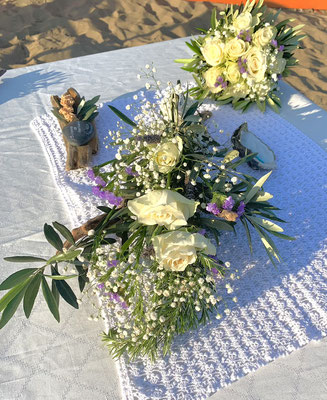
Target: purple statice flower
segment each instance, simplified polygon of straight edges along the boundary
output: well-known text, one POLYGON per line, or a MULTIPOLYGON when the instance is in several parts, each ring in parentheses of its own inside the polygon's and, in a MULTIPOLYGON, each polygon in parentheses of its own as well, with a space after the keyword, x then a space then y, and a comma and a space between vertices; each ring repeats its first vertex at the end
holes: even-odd
POLYGON ((201 229, 198 233, 202 235, 205 235, 206 231, 205 229, 201 229))
POLYGON ((104 200, 107 200, 111 205, 116 206, 121 206, 124 200, 124 198, 119 196, 115 196, 114 193, 107 191, 102 191, 100 187, 98 186, 93 186, 92 189, 93 194, 98 197, 104 200))
POLYGON ((271 44, 275 47, 279 46, 278 45, 277 41, 278 40, 275 39, 271 40, 271 44))
POLYGON ((109 292, 109 299, 112 301, 117 301, 118 303, 119 299, 119 295, 118 294, 113 292, 109 292))
POLYGON ((228 83, 226 82, 222 76, 219 76, 217 79, 217 80, 214 86, 217 87, 221 86, 223 90, 224 89, 226 88, 228 83))
POLYGON ((116 197, 116 199, 114 205, 117 206, 121 206, 124 201, 124 198, 120 196, 116 197))
POLYGON ((95 183, 100 186, 104 187, 106 186, 106 182, 104 181, 102 177, 98 176, 95 178, 95 183))
POLYGON ((112 299, 118 302, 120 302, 120 296, 116 293, 112 293, 112 299))
POLYGON ((130 167, 126 167, 126 168, 125 170, 128 175, 135 176, 139 176, 139 174, 137 172, 133 171, 134 170, 130 167))
POLYGON ((278 74, 277 76, 278 80, 281 80, 282 78, 282 74, 278 74))
POLYGON ((284 50, 285 46, 284 45, 280 45, 278 49, 279 52, 282 52, 284 50))
POLYGON ((107 191, 100 191, 98 195, 98 197, 99 197, 106 200, 112 205, 116 206, 120 206, 124 200, 123 197, 119 197, 114 195, 114 193, 107 191))
POLYGON ((113 195, 109 202, 113 205, 119 207, 117 206, 121 206, 122 202, 124 201, 123 197, 113 195))
POLYGON ((110 204, 113 199, 114 199, 115 195, 111 192, 107 191, 105 192, 106 194, 105 200, 106 199, 110 204))
POLYGON ((218 215, 220 214, 220 211, 216 203, 208 203, 206 207, 206 210, 211 213, 217 216, 218 215))
POLYGON ((118 303, 123 309, 127 309, 128 307, 127 303, 121 299, 117 292, 115 293, 112 292, 108 293, 110 301, 114 301, 118 303))
POLYGON ((106 192, 105 191, 101 191, 100 190, 99 195, 98 197, 102 199, 106 199, 106 192))
POLYGON ((239 34, 237 36, 238 39, 241 39, 244 33, 244 30, 240 30, 239 34))
POLYGON ((238 66, 241 74, 242 74, 246 73, 246 69, 247 59, 245 58, 241 59, 243 58, 239 57, 238 62, 238 66))
POLYGON ((117 267, 118 263, 119 263, 118 260, 110 260, 112 261, 107 261, 107 265, 109 268, 116 267, 117 267))
POLYGON ((125 171, 127 172, 125 173, 129 173, 127 174, 135 177, 139 176, 139 173, 137 171, 133 171, 132 167, 126 167, 125 171))
POLYGON ((87 176, 91 179, 93 180, 95 179, 95 175, 93 169, 89 169, 87 172, 87 176))
POLYGON ((99 187, 97 186, 93 186, 92 188, 92 192, 95 196, 100 197, 100 193, 101 191, 99 187))
POLYGON ((249 33, 249 30, 241 30, 237 36, 238 39, 241 39, 247 42, 251 42, 252 41, 251 36, 249 33))
POLYGON ((227 197, 222 206, 223 209, 228 211, 232 211, 233 208, 235 204, 235 202, 231 196, 227 197))
POLYGON ((110 204, 110 202, 113 198, 114 194, 111 192, 107 191, 103 192, 105 193, 105 198, 110 204))
POLYGON ((244 202, 245 201, 241 201, 237 209, 238 218, 239 217, 240 217, 244 214, 245 210, 245 206, 246 206, 244 202))
POLYGON ((105 287, 104 283, 101 283, 96 286, 100 289, 103 289, 105 287))
POLYGON ((123 309, 127 309, 128 307, 127 303, 124 301, 122 303, 121 301, 121 306, 123 309))
MULTIPOLYGON (((210 270, 213 275, 218 275, 219 273, 218 269, 216 268, 211 268, 211 270, 210 270)), ((219 263, 218 257, 217 256, 209 255, 209 257, 217 263, 219 263)))

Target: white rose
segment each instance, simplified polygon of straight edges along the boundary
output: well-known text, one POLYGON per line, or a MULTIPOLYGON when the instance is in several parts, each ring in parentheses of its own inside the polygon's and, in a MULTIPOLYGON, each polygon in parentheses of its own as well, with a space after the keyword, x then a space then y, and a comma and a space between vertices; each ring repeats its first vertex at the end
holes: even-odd
POLYGON ((246 57, 247 61, 247 71, 250 77, 251 77, 257 82, 263 81, 267 67, 266 62, 266 58, 263 52, 258 48, 254 46, 249 51, 246 57))
POLYGON ((173 229, 187 225, 187 220, 194 215, 197 207, 199 203, 186 198, 177 192, 169 190, 154 190, 141 197, 129 201, 127 205, 128 209, 137 217, 139 223, 146 225, 157 225, 164 226, 168 229, 173 229))
POLYGON ((207 63, 212 66, 216 66, 222 63, 223 62, 225 57, 224 52, 224 44, 220 39, 214 38, 206 38, 205 42, 203 47, 201 47, 201 51, 207 63))
POLYGON ((204 72, 203 76, 206 82, 207 87, 209 88, 212 93, 218 93, 218 92, 222 91, 222 87, 218 83, 217 79, 223 74, 223 70, 221 68, 217 67, 211 67, 205 72, 204 72))
POLYGON ((253 36, 253 41, 255 45, 259 47, 263 47, 270 43, 272 39, 276 36, 277 30, 275 27, 271 26, 267 26, 267 27, 262 28, 255 32, 253 36))
POLYGON ((249 48, 249 43, 242 40, 243 39, 234 38, 227 42, 225 49, 226 55, 227 53, 228 58, 234 61, 243 56, 246 54, 249 48))
POLYGON ((164 143, 158 146, 158 148, 155 154, 154 159, 156 165, 159 172, 163 173, 167 173, 173 169, 179 161, 180 157, 183 147, 183 142, 180 137, 176 137, 177 143, 169 142, 164 143))
POLYGON ((153 240, 153 244, 157 260, 165 269, 179 272, 184 271, 187 266, 194 263, 197 259, 197 252, 202 250, 205 254, 216 255, 216 248, 209 240, 202 235, 197 233, 191 233, 183 231, 175 231, 156 236, 153 240))
POLYGON ((237 30, 245 30, 249 29, 252 25, 252 16, 250 12, 243 12, 234 20, 233 25, 237 30))
POLYGON ((226 74, 227 80, 233 84, 239 82, 241 75, 239 69, 239 67, 237 63, 230 63, 227 67, 226 74))

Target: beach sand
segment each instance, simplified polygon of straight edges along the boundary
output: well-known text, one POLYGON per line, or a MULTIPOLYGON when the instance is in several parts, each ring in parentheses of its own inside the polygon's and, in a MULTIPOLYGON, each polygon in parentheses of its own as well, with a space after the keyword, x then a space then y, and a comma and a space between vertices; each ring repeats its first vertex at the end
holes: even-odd
MULTIPOLYGON (((206 2, 189 2, 184 0, 32 0, 0 0, 0 68, 9 69, 128 47, 172 39, 197 34, 197 27, 208 28, 213 4, 206 2)), ((293 74, 285 80, 321 107, 327 109, 327 11, 299 10, 282 10, 279 19, 296 18, 295 24, 305 24, 304 32, 308 35, 303 42, 303 50, 298 50, 296 54, 300 64, 293 70, 293 74)), ((215 4, 219 10, 224 9, 225 5, 215 4)))

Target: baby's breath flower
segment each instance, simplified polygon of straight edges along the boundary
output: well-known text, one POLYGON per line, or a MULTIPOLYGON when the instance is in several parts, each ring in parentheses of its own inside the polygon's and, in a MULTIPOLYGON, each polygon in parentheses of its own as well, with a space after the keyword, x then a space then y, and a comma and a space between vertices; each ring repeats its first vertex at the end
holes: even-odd
POLYGON ((155 312, 151 312, 150 317, 153 321, 156 321, 157 319, 157 314, 155 312))

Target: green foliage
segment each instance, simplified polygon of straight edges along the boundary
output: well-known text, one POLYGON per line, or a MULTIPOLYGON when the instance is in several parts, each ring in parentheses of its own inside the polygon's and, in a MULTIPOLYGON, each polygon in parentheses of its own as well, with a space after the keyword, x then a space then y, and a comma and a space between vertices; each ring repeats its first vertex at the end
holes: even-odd
POLYGON ((79 120, 82 120, 90 122, 98 115, 96 103, 97 103, 100 97, 101 96, 96 96, 90 100, 86 101, 84 97, 82 97, 81 101, 77 109, 76 114, 79 120))
POLYGON ((84 248, 80 248, 76 249, 71 247, 67 252, 59 253, 56 255, 50 258, 47 262, 48 265, 58 262, 56 263, 68 261, 74 260, 82 253, 83 249, 84 248))
POLYGON ((29 318, 35 302, 35 300, 39 291, 40 286, 42 278, 42 274, 41 273, 37 273, 31 280, 26 290, 24 297, 23 305, 24 311, 26 318, 29 318))
POLYGON ((115 107, 111 105, 107 106, 124 122, 133 127, 135 127, 137 126, 135 122, 134 122, 130 119, 124 114, 115 107))
POLYGON ((51 225, 44 224, 44 233, 47 240, 58 252, 55 256, 50 257, 48 260, 44 258, 28 256, 22 256, 6 257, 5 260, 11 262, 19 263, 24 262, 37 263, 42 262, 43 266, 36 268, 25 268, 14 273, 0 284, 0 290, 9 290, 0 300, 0 312, 3 311, 0 326, 3 327, 10 319, 14 314, 21 301, 24 300, 23 305, 25 316, 29 318, 35 303, 35 301, 41 285, 44 297, 51 312, 58 322, 60 321, 59 308, 59 298, 61 297, 68 303, 75 308, 79 308, 76 296, 65 280, 70 279, 78 278, 80 284, 81 292, 84 288, 85 284, 89 280, 85 277, 86 272, 81 266, 76 266, 77 275, 60 275, 57 268, 57 263, 64 262, 75 262, 88 244, 88 239, 81 244, 80 242, 76 243, 71 232, 63 225, 55 221, 53 225, 64 238, 72 245, 70 249, 62 253, 63 244, 62 240, 58 234, 51 225), (52 289, 49 288, 46 278, 52 279, 52 289), (44 273, 46 268, 50 268, 51 275, 44 273))
POLYGON ((60 237, 53 228, 52 226, 45 223, 44 226, 44 234, 47 240, 53 247, 59 251, 61 251, 63 247, 63 243, 60 237))
MULTIPOLYGON (((97 103, 100 97, 100 95, 96 96, 90 100, 86 101, 84 97, 82 97, 80 102, 78 106, 77 107, 75 106, 76 110, 75 111, 76 116, 80 121, 82 120, 90 122, 92 122, 97 115, 98 115, 96 103, 97 103)), ((58 99, 58 108, 53 107, 51 111, 57 119, 66 123, 67 123, 66 119, 59 112, 59 108, 60 110, 61 106, 58 99)))
POLYGON ((0 300, 0 312, 4 310, 8 305, 16 296, 17 295, 22 292, 25 291, 26 287, 28 284, 30 280, 31 279, 28 279, 18 284, 8 291, 0 300))
POLYGON ((69 243, 73 245, 75 242, 75 241, 72 234, 71 233, 68 229, 68 228, 61 224, 57 222, 53 222, 52 225, 53 223, 54 228, 58 230, 58 231, 69 243))
POLYGON ((60 318, 58 304, 55 297, 54 296, 50 289, 45 277, 43 275, 42 278, 42 290, 44 298, 47 304, 50 311, 54 317, 58 322, 60 322, 60 318))
POLYGON ((4 260, 9 262, 22 263, 28 262, 29 263, 38 262, 42 262, 46 261, 46 259, 38 257, 28 256, 14 256, 12 257, 5 257, 4 260))
POLYGON ((271 171, 265 175, 258 180, 253 187, 249 188, 248 193, 246 194, 244 202, 247 203, 257 194, 262 187, 263 185, 269 177, 271 175, 272 171, 271 171))
POLYGON ((9 321, 16 311, 24 296, 24 295, 26 288, 25 286, 23 289, 19 291, 15 297, 8 303, 2 314, 0 321, 0 329, 2 329, 9 321))
POLYGON ((26 269, 20 270, 14 273, 10 276, 3 282, 0 285, 0 290, 7 290, 12 288, 18 284, 23 282, 34 273, 37 269, 35 268, 30 268, 26 269))
POLYGON ((61 280, 57 278, 61 278, 66 279, 60 275, 56 267, 52 268, 52 278, 54 279, 53 284, 53 286, 55 286, 57 290, 59 295, 69 304, 73 307, 77 309, 79 308, 79 305, 78 305, 76 296, 70 287, 65 280, 61 280))

